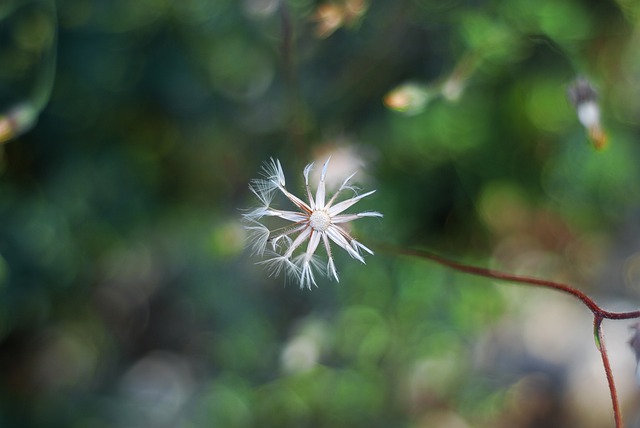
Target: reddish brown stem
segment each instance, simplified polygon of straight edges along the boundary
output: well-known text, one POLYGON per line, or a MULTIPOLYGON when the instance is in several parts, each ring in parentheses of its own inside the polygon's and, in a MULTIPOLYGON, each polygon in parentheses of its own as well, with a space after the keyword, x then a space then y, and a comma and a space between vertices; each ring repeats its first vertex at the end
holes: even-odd
POLYGON ((616 428, 623 428, 623 422, 619 405, 616 387, 615 386, 614 379, 605 344, 604 337, 601 325, 604 318, 598 317, 597 314, 594 318, 594 331, 596 336, 598 348, 601 355, 612 401, 615 423, 616 428))
POLYGON ((604 310, 591 298, 581 291, 571 286, 565 284, 547 280, 511 274, 471 265, 462 264, 424 250, 408 249, 384 245, 380 245, 381 250, 393 253, 423 258, 460 272, 492 279, 553 289, 573 296, 581 301, 594 314, 594 332, 599 352, 600 352, 611 396, 616 428, 623 428, 623 422, 613 375, 604 340, 601 324, 604 319, 620 320, 625 319, 640 318, 640 311, 624 312, 612 312, 604 310))
POLYGON ((624 312, 611 312, 603 309, 591 298, 581 291, 575 288, 565 284, 548 280, 506 273, 476 266, 468 265, 453 261, 443 257, 424 250, 408 249, 383 245, 379 247, 384 251, 427 259, 457 271, 473 275, 485 277, 497 280, 530 285, 539 287, 550 288, 564 293, 569 294, 578 299, 597 317, 603 319, 613 319, 618 320, 627 319, 640 318, 640 311, 624 312))

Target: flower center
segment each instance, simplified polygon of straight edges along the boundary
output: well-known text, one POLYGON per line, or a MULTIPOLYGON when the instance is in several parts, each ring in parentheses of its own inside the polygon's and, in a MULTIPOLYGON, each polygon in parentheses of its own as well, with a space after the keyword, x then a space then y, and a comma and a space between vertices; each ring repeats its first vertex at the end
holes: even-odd
POLYGON ((323 232, 327 230, 331 224, 331 219, 327 212, 322 210, 316 210, 310 215, 309 222, 310 226, 315 230, 320 231, 318 232, 323 232))

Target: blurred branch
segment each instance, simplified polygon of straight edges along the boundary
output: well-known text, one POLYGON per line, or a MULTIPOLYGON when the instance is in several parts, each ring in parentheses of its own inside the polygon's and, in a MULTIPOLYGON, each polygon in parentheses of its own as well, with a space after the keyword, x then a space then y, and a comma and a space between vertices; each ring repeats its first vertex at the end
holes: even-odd
POLYGON ((304 143, 303 138, 305 127, 303 121, 303 108, 300 97, 298 77, 294 55, 294 25, 289 8, 286 1, 281 1, 279 10, 282 38, 281 51, 282 49, 282 63, 288 108, 288 117, 289 123, 288 128, 289 138, 293 147, 301 154, 304 152, 304 143))
POLYGON ((622 428, 623 424, 613 375, 607 353, 601 326, 602 320, 607 319, 618 320, 640 318, 640 311, 624 312, 612 312, 604 310, 591 298, 581 291, 571 286, 562 283, 541 279, 506 273, 476 266, 463 264, 423 250, 401 248, 388 245, 380 245, 379 248, 383 251, 398 254, 417 257, 429 260, 451 269, 467 274, 520 284, 553 289, 572 296, 580 300, 594 315, 594 336, 597 347, 601 355, 611 397, 616 428, 622 428))
POLYGON ((613 319, 618 320, 640 318, 640 311, 624 312, 612 312, 602 309, 594 300, 578 289, 562 283, 541 279, 506 273, 476 266, 468 265, 450 260, 446 258, 424 250, 410 249, 395 247, 387 245, 381 245, 380 247, 383 251, 427 259, 449 268, 468 274, 485 277, 497 280, 521 284, 554 289, 563 293, 569 294, 578 299, 597 317, 604 319, 613 319))
POLYGON ((612 405, 616 427, 617 428, 623 428, 623 423, 619 406, 619 402, 617 396, 617 391, 615 386, 614 379, 607 353, 601 326, 603 318, 596 316, 594 318, 594 335, 596 339, 596 344, 601 356, 609 388, 612 401, 612 405))
POLYGON ((38 3, 44 7, 51 17, 53 22, 51 38, 43 49, 35 82, 31 91, 25 100, 15 104, 5 111, 0 113, 0 145, 30 130, 36 123, 39 115, 45 107, 50 99, 55 77, 55 73, 57 57, 57 14, 54 0, 26 0, 6 3, 0 9, 0 19, 4 19, 20 7, 30 3, 38 3))

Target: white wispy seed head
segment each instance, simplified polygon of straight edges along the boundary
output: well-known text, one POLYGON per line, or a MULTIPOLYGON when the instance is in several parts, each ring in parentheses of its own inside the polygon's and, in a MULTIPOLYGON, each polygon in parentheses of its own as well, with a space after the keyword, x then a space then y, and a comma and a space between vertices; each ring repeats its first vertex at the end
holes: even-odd
POLYGON ((285 176, 279 160, 272 159, 263 166, 263 178, 252 180, 249 187, 260 202, 260 206, 244 214, 249 234, 250 245, 254 254, 262 256, 266 254, 268 258, 260 263, 266 265, 272 275, 276 276, 283 272, 295 279, 302 288, 316 286, 316 272, 339 281, 331 249, 331 242, 345 250, 349 255, 360 262, 365 263, 361 251, 372 254, 371 250, 353 238, 344 227, 350 222, 365 217, 382 217, 381 213, 373 211, 349 214, 344 212, 359 201, 375 192, 374 190, 339 201, 338 197, 344 190, 356 191, 348 183, 355 173, 348 177, 331 197, 327 198, 325 181, 329 162, 329 158, 323 165, 319 182, 314 195, 311 190, 308 176, 314 164, 307 165, 303 171, 306 189, 307 202, 290 193, 286 188, 285 176), (278 192, 285 196, 297 209, 292 211, 278 209, 271 207, 274 197, 278 192), (263 223, 269 218, 279 218, 285 225, 275 228, 269 228, 263 223), (315 251, 322 245, 328 258, 326 268, 315 251))

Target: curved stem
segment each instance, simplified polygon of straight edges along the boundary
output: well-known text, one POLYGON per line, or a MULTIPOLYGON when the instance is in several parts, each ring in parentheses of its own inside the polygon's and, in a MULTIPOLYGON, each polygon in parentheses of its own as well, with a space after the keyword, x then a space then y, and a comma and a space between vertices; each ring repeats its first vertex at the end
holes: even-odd
POLYGON ((615 423, 616 428, 623 428, 623 423, 613 375, 606 348, 602 328, 602 324, 603 318, 596 315, 594 318, 594 333, 596 340, 597 347, 600 353, 605 371, 611 397, 615 423))
POLYGON ((610 392, 616 428, 623 428, 623 422, 613 375, 606 348, 601 324, 604 319, 620 320, 625 319, 640 318, 640 311, 624 312, 619 313, 604 310, 592 299, 583 292, 571 286, 562 283, 546 280, 501 272, 481 267, 463 264, 423 250, 400 248, 388 245, 379 245, 381 250, 394 253, 423 258, 460 272, 492 279, 553 289, 572 296, 580 300, 594 314, 594 337, 601 356, 610 392))
POLYGON ((31 3, 35 3, 43 8, 52 20, 52 32, 48 40, 43 43, 39 65, 33 86, 28 96, 22 101, 18 102, 6 111, 0 113, 0 145, 26 132, 32 128, 51 97, 55 76, 57 57, 57 16, 55 0, 25 0, 10 2, 0 6, 0 20, 12 14, 19 8, 31 3))
POLYGON ((283 73, 287 102, 288 127, 287 127, 288 137, 294 149, 300 153, 303 153, 305 149, 305 144, 303 140, 304 130, 305 126, 303 122, 303 110, 296 67, 295 50, 295 30, 294 23, 288 4, 284 1, 280 3, 279 12, 282 38, 281 47, 283 73))
POLYGON ((481 267, 463 264, 443 257, 424 250, 408 249, 391 246, 385 244, 378 247, 384 251, 427 259, 457 271, 464 273, 493 279, 503 281, 553 289, 573 296, 578 299, 597 317, 603 319, 613 319, 618 320, 627 319, 640 318, 640 311, 622 312, 611 312, 603 309, 591 298, 583 292, 571 286, 561 283, 547 280, 501 272, 481 267))

